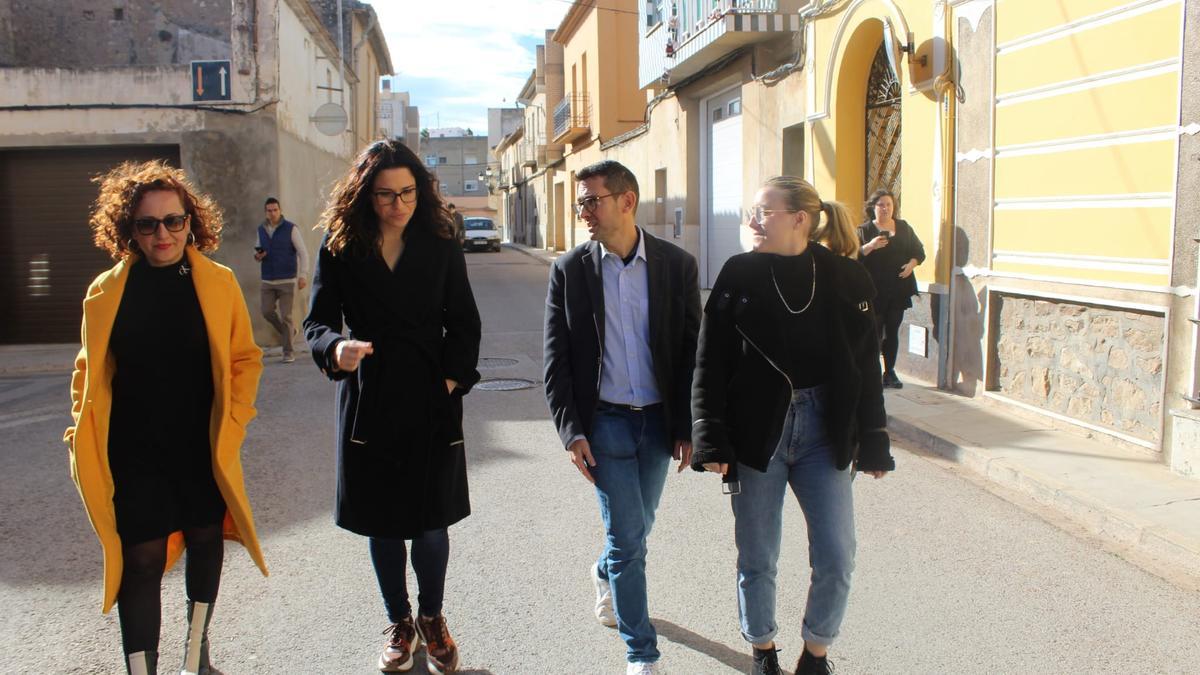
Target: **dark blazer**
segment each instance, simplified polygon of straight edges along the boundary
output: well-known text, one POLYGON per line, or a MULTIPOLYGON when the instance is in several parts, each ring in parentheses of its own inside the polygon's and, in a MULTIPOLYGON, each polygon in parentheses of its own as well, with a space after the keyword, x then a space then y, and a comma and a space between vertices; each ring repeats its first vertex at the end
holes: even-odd
MULTIPOLYGON (((702 472, 704 463, 740 463, 764 472, 778 444, 791 395, 789 379, 771 362, 781 362, 777 355, 805 346, 787 343, 777 326, 783 312, 764 255, 747 252, 730 258, 721 269, 704 311, 692 396, 693 434, 692 467, 702 472)), ((860 263, 834 254, 818 244, 812 244, 818 289, 831 300, 832 381, 828 382, 827 430, 835 452, 836 465, 841 470, 856 461, 858 470, 893 470, 895 465, 889 449, 876 331, 872 303, 875 293, 870 279, 860 263)))
MULTIPOLYGON (((565 447, 577 435, 589 436, 598 400, 605 324, 601 253, 598 242, 590 241, 557 258, 550 269, 544 332, 544 371, 545 391, 552 417, 565 447)), ((698 274, 696 259, 682 249, 642 231, 647 261, 649 297, 649 333, 657 387, 663 399, 664 419, 674 440, 687 440, 691 438, 689 401, 700 317, 698 274)))
POLYGON ((926 257, 923 245, 910 225, 902 219, 896 219, 895 235, 886 247, 866 255, 861 248, 881 233, 873 220, 859 225, 857 231, 860 244, 860 260, 870 274, 878 293, 877 303, 881 309, 898 306, 906 308, 911 307, 911 297, 919 294, 915 273, 901 280, 898 275, 902 266, 912 259, 916 259, 918 264, 923 263, 926 257))
POLYGON ((481 322, 468 279, 464 256, 458 243, 417 229, 410 223, 403 255, 393 272, 377 253, 364 258, 347 253, 334 256, 323 241, 316 263, 309 314, 302 325, 315 362, 322 372, 337 383, 337 480, 336 521, 339 526, 362 535, 407 539, 452 524, 470 514, 462 425, 462 398, 480 378, 476 370, 481 336, 481 322), (343 318, 352 338, 372 342, 375 352, 364 359, 352 373, 333 370, 335 345, 342 340, 343 318), (456 380, 460 386, 450 395, 446 390, 444 379, 456 380))

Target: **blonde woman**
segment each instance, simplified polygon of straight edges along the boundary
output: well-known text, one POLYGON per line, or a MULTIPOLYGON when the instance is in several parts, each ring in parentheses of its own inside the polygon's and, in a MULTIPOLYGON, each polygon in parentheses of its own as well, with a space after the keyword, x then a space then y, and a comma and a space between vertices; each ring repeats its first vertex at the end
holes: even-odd
MULTIPOLYGON (((894 469, 887 436, 872 305, 874 289, 862 265, 813 241, 823 232, 846 232, 850 216, 840 203, 823 201, 811 185, 797 177, 770 178, 757 193, 746 223, 754 238, 754 251, 729 258, 716 280, 702 319, 693 389, 693 468, 724 475, 734 512, 739 608, 742 635, 753 647, 755 673, 781 673, 776 648, 776 585, 784 496, 789 484, 806 515, 812 576, 801 631, 805 646, 794 671, 798 674, 829 673, 827 651, 838 635, 847 606, 855 553, 855 538, 851 481, 856 470, 879 478, 894 469)), ((794 575, 785 582, 803 583, 794 575)))
POLYGON ((156 674, 161 613, 162 574, 186 551, 187 625, 182 673, 211 673, 207 632, 223 566, 224 538, 241 542, 265 576, 265 567, 243 485, 240 448, 251 419, 261 370, 261 350, 254 344, 247 307, 233 272, 204 256, 218 247, 222 215, 210 198, 194 190, 181 170, 156 162, 122 164, 97 180, 101 188, 91 220, 96 245, 112 255, 118 264, 94 279, 84 300, 82 342, 70 388, 74 423, 63 436, 70 449, 71 472, 104 552, 104 613, 117 603, 127 670, 134 675, 156 674))

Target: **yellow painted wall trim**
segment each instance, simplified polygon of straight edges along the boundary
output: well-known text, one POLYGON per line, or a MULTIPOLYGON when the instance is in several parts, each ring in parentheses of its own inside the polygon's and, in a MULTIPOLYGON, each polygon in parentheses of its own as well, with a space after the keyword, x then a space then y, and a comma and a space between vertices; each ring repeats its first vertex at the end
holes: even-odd
MULTIPOLYGON (((1195 295, 1197 291, 1195 287, 1152 285, 1092 279, 1030 274, 990 269, 968 265, 961 268, 955 268, 955 272, 971 280, 998 279, 1009 279, 1015 281, 1043 282, 1064 286, 1073 286, 1092 287, 1115 290, 1124 290, 1163 295, 1169 295, 1184 298, 1195 295)), ((1094 304, 1114 304, 1114 300, 1102 298, 1093 298, 1088 301, 1094 304)), ((1022 290, 1021 295, 1036 295, 1041 292, 1022 290)), ((1055 297, 1055 294, 1046 292, 1046 297, 1055 297)), ((993 288, 991 284, 987 288, 993 288)))
MULTIPOLYGON (((888 15, 896 24, 898 42, 906 42, 911 31, 903 13, 893 0, 854 0, 844 12, 830 44, 829 55, 825 63, 824 97, 819 103, 817 109, 810 112, 807 119, 810 121, 828 118, 835 70, 833 64, 838 63, 837 57, 848 28, 858 10, 865 4, 872 3, 882 5, 888 15)), ((897 64, 901 58, 897 54, 897 64)), ((881 18, 874 15, 870 18, 881 18)))
POLYGON ((1073 294, 1052 290, 1032 290, 1028 288, 998 284, 992 284, 987 287, 989 291, 1003 294, 1059 300, 1069 302, 1096 305, 1106 307, 1162 313, 1170 309, 1172 301, 1166 297, 1161 297, 1161 303, 1120 300, 1106 297, 1102 298, 1086 295, 1073 294))
MULTIPOLYGON (((1172 140, 1176 136, 1187 132, 1186 127, 1160 126, 1143 129, 1128 130, 1115 132, 1016 144, 998 147, 995 152, 996 158, 1046 154, 1065 151, 1172 140)), ((1200 125, 1195 125, 1199 132, 1200 125)))
POLYGON ((1061 254, 1000 250, 994 250, 992 257, 993 263, 1003 263, 1060 267, 1065 268, 1166 275, 1170 273, 1170 259, 1150 259, 1068 254, 1061 254))
POLYGON ((1174 204, 1174 192, 1157 192, 1153 193, 1131 193, 1111 195, 1070 195, 1043 197, 995 199, 995 210, 1041 210, 1064 209, 1071 210, 1089 208, 1102 209, 1125 208, 1171 208, 1174 204))
POLYGON ((1126 5, 1095 14, 1006 42, 997 46, 997 54, 1001 55, 1054 40, 1099 26, 1121 21, 1142 14, 1154 11, 1172 5, 1178 5, 1180 0, 1137 0, 1126 5))
POLYGON ((1094 74, 1088 76, 998 95, 995 100, 998 108, 1025 102, 1078 92, 1118 83, 1149 78, 1169 73, 1177 73, 1180 68, 1180 58, 1170 58, 1094 74))

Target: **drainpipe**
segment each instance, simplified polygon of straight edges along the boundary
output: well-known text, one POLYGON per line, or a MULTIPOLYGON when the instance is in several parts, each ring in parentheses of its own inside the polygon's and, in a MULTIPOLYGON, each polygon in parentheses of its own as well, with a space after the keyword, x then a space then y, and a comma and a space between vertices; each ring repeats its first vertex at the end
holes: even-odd
MULTIPOLYGON (((938 339, 942 347, 939 351, 939 388, 953 391, 955 377, 954 358, 956 283, 958 272, 957 246, 958 242, 955 205, 957 187, 956 134, 956 120, 958 97, 958 84, 957 62, 949 46, 953 42, 948 39, 943 41, 946 46, 946 70, 935 78, 934 89, 937 96, 939 131, 942 136, 942 165, 943 181, 941 217, 941 227, 944 233, 946 225, 951 226, 949 248, 949 270, 946 296, 941 308, 938 339)), ((953 38, 952 30, 955 25, 950 7, 943 1, 945 29, 947 37, 953 38)))

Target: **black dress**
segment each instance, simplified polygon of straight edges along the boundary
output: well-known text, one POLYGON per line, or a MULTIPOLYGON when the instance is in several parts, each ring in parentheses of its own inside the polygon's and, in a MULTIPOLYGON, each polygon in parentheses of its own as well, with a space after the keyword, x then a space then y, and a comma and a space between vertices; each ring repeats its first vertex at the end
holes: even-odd
POLYGON ((108 447, 109 460, 115 488, 114 502, 118 532, 125 546, 161 538, 182 529, 222 523, 226 507, 213 476, 210 426, 214 389, 208 335, 186 259, 166 267, 152 267, 142 260, 132 264, 110 337, 110 351, 115 361, 108 447))

